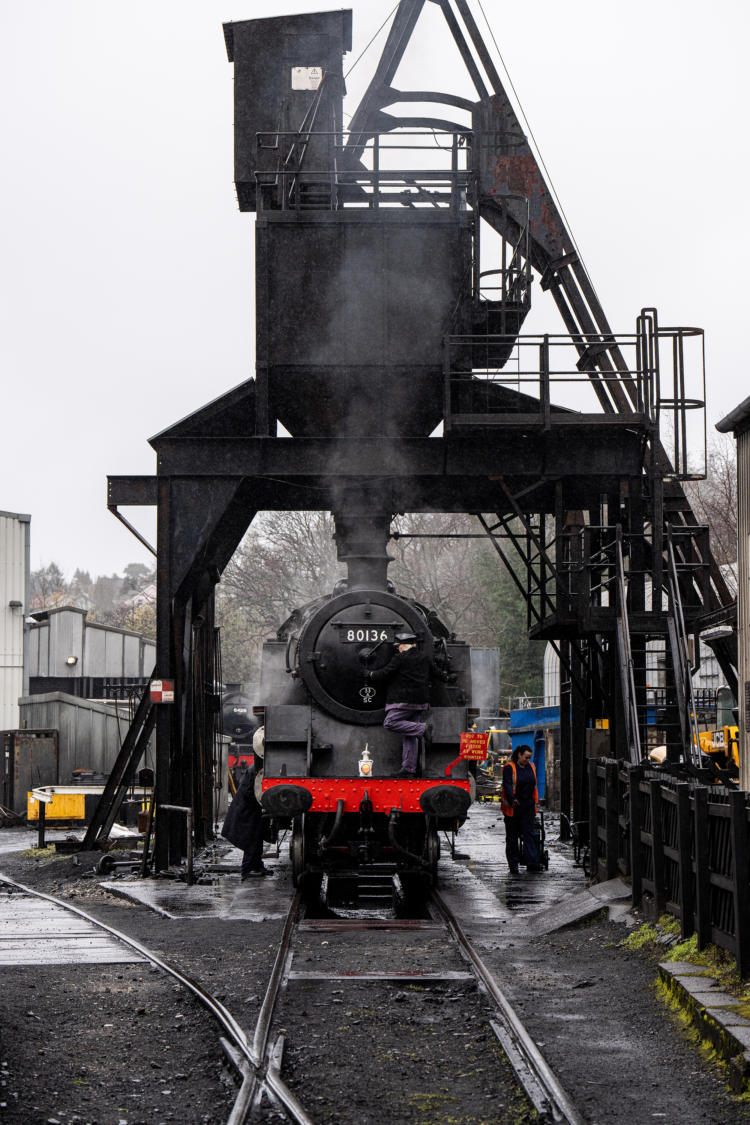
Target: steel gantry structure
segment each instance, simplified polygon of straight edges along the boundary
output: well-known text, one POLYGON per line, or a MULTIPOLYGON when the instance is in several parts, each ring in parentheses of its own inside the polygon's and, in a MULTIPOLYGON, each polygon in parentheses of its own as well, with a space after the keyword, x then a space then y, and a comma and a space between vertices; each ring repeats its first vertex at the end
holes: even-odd
MULTIPOLYGON (((216 707, 214 589, 257 511, 327 509, 335 516, 339 557, 358 551, 383 556, 394 512, 473 512, 527 599, 529 635, 553 641, 561 657, 562 809, 574 819, 585 819, 587 731, 595 718, 608 720, 611 754, 637 760, 644 752, 649 694, 645 657, 648 642, 663 645, 662 727, 670 761, 697 764, 690 726, 688 638, 708 620, 730 619, 732 599, 680 484, 690 474, 686 411, 702 408, 702 397, 687 393, 687 355, 697 343, 702 386, 701 330, 661 327, 655 309, 643 309, 631 333, 614 334, 466 0, 400 0, 375 73, 347 129, 343 130, 344 56, 351 49, 352 13, 341 11, 237 22, 224 27, 235 84, 235 179, 240 210, 256 213, 256 376, 150 440, 158 459, 153 477, 110 477, 108 506, 155 505, 157 509, 157 677, 175 681, 175 701, 148 717, 148 706, 111 780, 110 804, 134 770, 148 726, 156 726, 156 867, 163 868, 183 853, 184 823, 164 806, 192 807, 198 845, 211 833, 212 751, 216 707), (473 86, 474 96, 394 87, 397 72, 429 2, 440 8, 473 86), (553 296, 563 332, 523 336, 534 281, 553 296), (582 410, 562 403, 571 382, 590 393, 582 410)), ((730 682, 735 664, 730 641, 717 642, 717 653, 730 682)))

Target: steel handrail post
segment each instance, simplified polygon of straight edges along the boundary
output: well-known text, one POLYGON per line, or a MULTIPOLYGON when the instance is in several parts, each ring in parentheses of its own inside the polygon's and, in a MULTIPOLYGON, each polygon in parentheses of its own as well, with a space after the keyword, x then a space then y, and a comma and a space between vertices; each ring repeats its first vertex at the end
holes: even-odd
POLYGON ((543 421, 543 430, 548 431, 551 426, 550 383, 550 364, 549 355, 550 349, 549 334, 544 334, 543 342, 540 346, 540 393, 543 421))

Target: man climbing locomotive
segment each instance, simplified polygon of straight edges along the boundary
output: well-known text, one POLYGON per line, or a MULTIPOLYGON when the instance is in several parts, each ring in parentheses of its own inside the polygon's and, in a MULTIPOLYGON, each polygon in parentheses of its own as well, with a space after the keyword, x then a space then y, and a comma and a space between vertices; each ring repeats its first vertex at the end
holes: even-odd
POLYGON ((431 653, 417 647, 417 636, 411 632, 405 631, 396 634, 397 651, 387 665, 380 669, 369 671, 368 675, 374 682, 387 684, 386 695, 384 728, 402 734, 402 767, 397 776, 401 778, 413 778, 417 775, 418 757, 418 740, 421 736, 428 744, 431 740, 432 722, 420 720, 420 715, 429 709, 430 683, 448 679, 446 674, 439 671, 431 653))

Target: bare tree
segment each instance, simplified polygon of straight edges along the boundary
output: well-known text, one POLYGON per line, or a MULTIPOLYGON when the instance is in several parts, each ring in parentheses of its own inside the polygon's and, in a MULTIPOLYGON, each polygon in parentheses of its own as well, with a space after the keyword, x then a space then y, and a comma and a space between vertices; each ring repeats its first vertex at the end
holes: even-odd
POLYGON ((264 513, 254 522, 224 573, 217 592, 217 620, 222 630, 222 657, 226 680, 248 681, 258 679, 261 644, 267 636, 273 635, 293 609, 331 590, 345 569, 337 562, 333 537, 334 523, 328 512, 303 511, 286 513, 264 513))
MULTIPOLYGON (((399 536, 392 538, 387 549, 394 558, 388 573, 400 595, 415 599, 436 612, 450 630, 473 645, 501 648, 501 663, 512 670, 513 689, 535 691, 542 660, 542 645, 529 645, 525 629, 525 605, 505 572, 487 542, 470 536, 479 529, 473 517, 459 514, 411 514, 395 518, 392 526, 399 536)), ((345 567, 336 560, 333 518, 326 512, 265 513, 250 530, 224 574, 218 591, 217 616, 222 629, 222 654, 226 680, 257 680, 262 641, 274 632, 293 609, 333 589, 336 581, 345 575, 345 567)))
POLYGON ((399 593, 422 602, 435 611, 448 627, 470 643, 482 645, 494 644, 488 633, 484 593, 477 579, 478 562, 486 548, 482 541, 470 537, 478 531, 478 526, 472 517, 459 514, 413 514, 397 517, 392 526, 399 536, 391 541, 390 551, 395 557, 390 569, 390 575, 399 593))
POLYGON ((69 597, 68 586, 61 568, 54 562, 31 572, 30 581, 31 609, 36 610, 42 610, 60 607, 68 603, 69 597))
POLYGON ((735 589, 737 580, 738 516, 736 451, 734 439, 728 436, 715 439, 708 451, 706 480, 686 483, 686 493, 698 521, 709 526, 712 552, 718 564, 728 569, 734 581, 735 589))

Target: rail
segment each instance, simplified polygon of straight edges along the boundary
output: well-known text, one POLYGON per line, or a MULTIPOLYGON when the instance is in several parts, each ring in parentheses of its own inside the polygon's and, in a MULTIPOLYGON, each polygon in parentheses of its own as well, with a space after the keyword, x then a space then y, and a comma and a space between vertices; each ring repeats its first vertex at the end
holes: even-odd
POLYGON ((491 1024, 516 1074, 541 1117, 546 1120, 574 1125, 584 1125, 584 1120, 557 1078, 506 996, 464 933, 457 918, 438 891, 433 888, 431 899, 464 956, 469 962, 482 985, 494 1002, 500 1021, 491 1020, 491 1024))
POLYGON ((750 793, 667 776, 645 766, 601 759, 589 759, 589 777, 591 870, 594 876, 604 880, 620 875, 631 880, 633 906, 641 906, 648 895, 657 914, 668 913, 679 919, 683 939, 696 935, 700 950, 710 942, 734 955, 741 976, 750 976, 750 793))
MULTIPOLYGON (((96 926, 139 954, 157 968, 176 979, 217 1019, 225 1034, 220 1040, 225 1052, 244 1079, 227 1125, 241 1125, 250 1110, 253 1095, 265 1084, 288 1113, 289 1117, 300 1125, 312 1125, 312 1121, 294 1095, 279 1077, 278 1051, 266 1052, 270 1016, 277 993, 282 971, 275 967, 252 1044, 248 1040, 248 1035, 232 1014, 219 999, 206 991, 202 985, 135 939, 67 901, 36 890, 0 873, 0 883, 32 897, 53 903, 96 926)), ((286 957, 291 931, 300 908, 300 897, 296 894, 291 904, 277 961, 286 957)))

